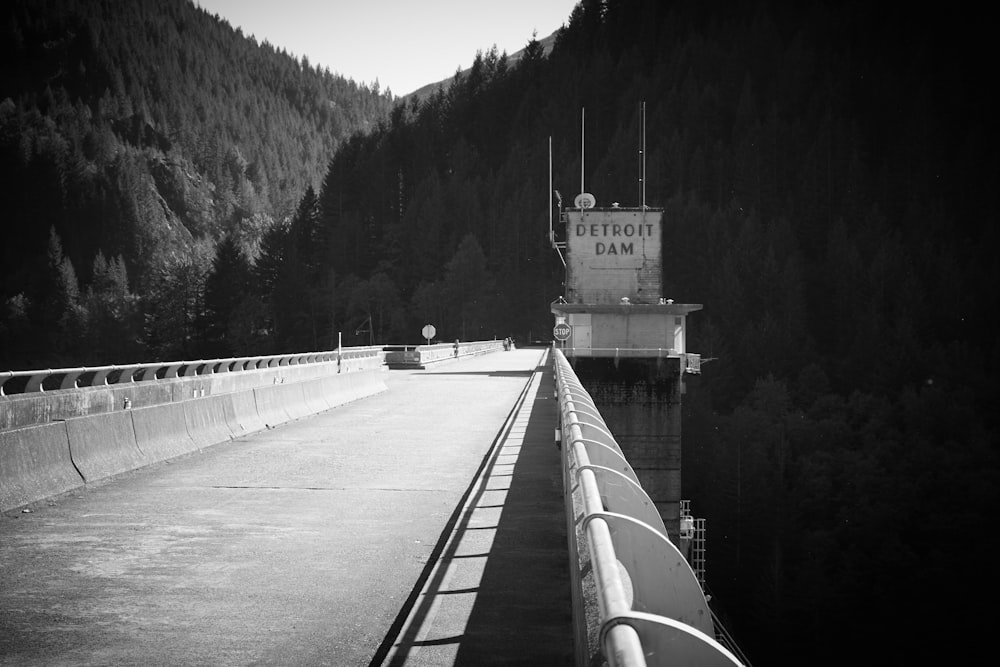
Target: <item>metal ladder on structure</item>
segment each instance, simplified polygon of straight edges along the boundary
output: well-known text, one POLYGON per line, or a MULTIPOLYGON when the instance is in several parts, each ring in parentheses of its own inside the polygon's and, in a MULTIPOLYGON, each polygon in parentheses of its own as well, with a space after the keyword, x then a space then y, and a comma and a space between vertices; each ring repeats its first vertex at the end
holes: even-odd
POLYGON ((691 565, 696 575, 697 579, 703 590, 705 587, 705 573, 706 561, 705 557, 706 545, 706 526, 704 518, 694 518, 694 534, 692 542, 691 557, 691 565))
MULTIPOLYGON (((690 545, 689 554, 689 563, 706 597, 706 601, 710 602, 712 597, 706 586, 706 520, 702 518, 694 518, 691 513, 690 500, 680 500, 680 509, 681 538, 689 540, 690 545)), ((715 627, 715 639, 733 653, 745 667, 751 667, 750 663, 739 647, 737 643, 724 626, 722 622, 710 605, 710 609, 715 627)))
POLYGON ((689 564, 692 568, 703 591, 705 590, 705 573, 706 561, 705 557, 706 545, 706 529, 705 518, 695 518, 691 515, 690 500, 681 500, 679 509, 681 532, 681 538, 688 540, 690 544, 689 559, 689 564))

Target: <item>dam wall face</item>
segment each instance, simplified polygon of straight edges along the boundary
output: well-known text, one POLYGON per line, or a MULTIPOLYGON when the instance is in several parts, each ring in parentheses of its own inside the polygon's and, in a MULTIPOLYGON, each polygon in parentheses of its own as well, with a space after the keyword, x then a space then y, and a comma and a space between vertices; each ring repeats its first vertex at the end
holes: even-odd
POLYGON ((384 391, 386 368, 382 363, 345 370, 335 362, 329 362, 102 386, 38 392, 0 398, 0 512, 15 509, 119 474, 269 428, 384 391))

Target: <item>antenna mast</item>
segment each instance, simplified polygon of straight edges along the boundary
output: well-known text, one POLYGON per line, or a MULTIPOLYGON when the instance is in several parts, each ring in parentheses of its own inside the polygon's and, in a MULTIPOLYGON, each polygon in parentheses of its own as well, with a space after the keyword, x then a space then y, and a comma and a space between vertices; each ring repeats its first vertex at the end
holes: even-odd
POLYGON ((584 130, 585 126, 585 108, 581 107, 581 181, 580 192, 582 193, 586 191, 584 185, 584 167, 585 151, 584 147, 585 143, 585 134, 584 130))
POLYGON ((550 244, 554 246, 554 236, 552 210, 553 206, 553 192, 552 157, 552 139, 550 134, 548 141, 548 149, 549 153, 548 158, 549 182, 549 234, 550 244))
POLYGON ((556 242, 553 225, 553 193, 559 198, 560 213, 562 216, 562 201, 558 192, 554 190, 553 185, 552 163, 553 159, 552 154, 552 139, 550 134, 549 139, 549 237, 551 246, 556 250, 564 267, 566 266, 566 261, 562 252, 562 248, 567 247, 565 241, 556 242))
POLYGON ((645 145, 646 141, 645 118, 645 100, 640 103, 640 149, 639 151, 641 164, 640 185, 640 190, 641 208, 645 211, 645 145))

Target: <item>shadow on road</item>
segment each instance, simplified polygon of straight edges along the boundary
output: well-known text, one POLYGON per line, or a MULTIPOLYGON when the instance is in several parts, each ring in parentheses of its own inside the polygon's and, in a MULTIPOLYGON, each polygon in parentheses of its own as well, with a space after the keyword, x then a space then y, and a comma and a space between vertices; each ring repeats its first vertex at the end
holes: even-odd
MULTIPOLYGON (((528 392, 520 414, 531 413, 526 420, 515 418, 512 429, 505 429, 485 464, 482 477, 490 484, 474 483, 469 492, 470 502, 451 524, 454 530, 443 536, 423 578, 424 595, 412 595, 403 615, 416 606, 404 629, 400 620, 371 663, 380 666, 396 641, 395 651, 386 665, 406 665, 414 648, 457 645, 453 665, 538 665, 557 666, 573 664, 572 616, 565 518, 559 452, 553 440, 558 418, 553 396, 553 379, 550 367, 542 372, 537 392, 528 392), (476 596, 462 634, 420 639, 420 631, 437 601, 474 591, 476 596), (476 588, 451 588, 442 581, 450 563, 488 555, 476 588), (488 554, 456 553, 456 545, 474 531, 496 530, 488 554), (496 526, 469 526, 469 519, 476 511, 492 510, 502 507, 496 526), (506 500, 498 506, 486 487, 493 491, 507 485, 506 500), (506 464, 497 465, 500 456, 506 464)), ((511 375, 531 375, 532 371, 507 373, 511 375)))

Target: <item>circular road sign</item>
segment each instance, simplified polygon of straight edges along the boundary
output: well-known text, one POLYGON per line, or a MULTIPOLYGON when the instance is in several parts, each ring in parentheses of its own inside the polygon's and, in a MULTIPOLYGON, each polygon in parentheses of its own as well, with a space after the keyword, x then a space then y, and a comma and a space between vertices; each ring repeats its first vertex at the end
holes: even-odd
POLYGON ((560 322, 553 327, 553 335, 555 339, 562 341, 568 340, 573 329, 566 322, 560 322))
POLYGON ((436 334, 436 329, 432 324, 428 324, 423 327, 421 332, 423 337, 428 340, 433 339, 436 334))

